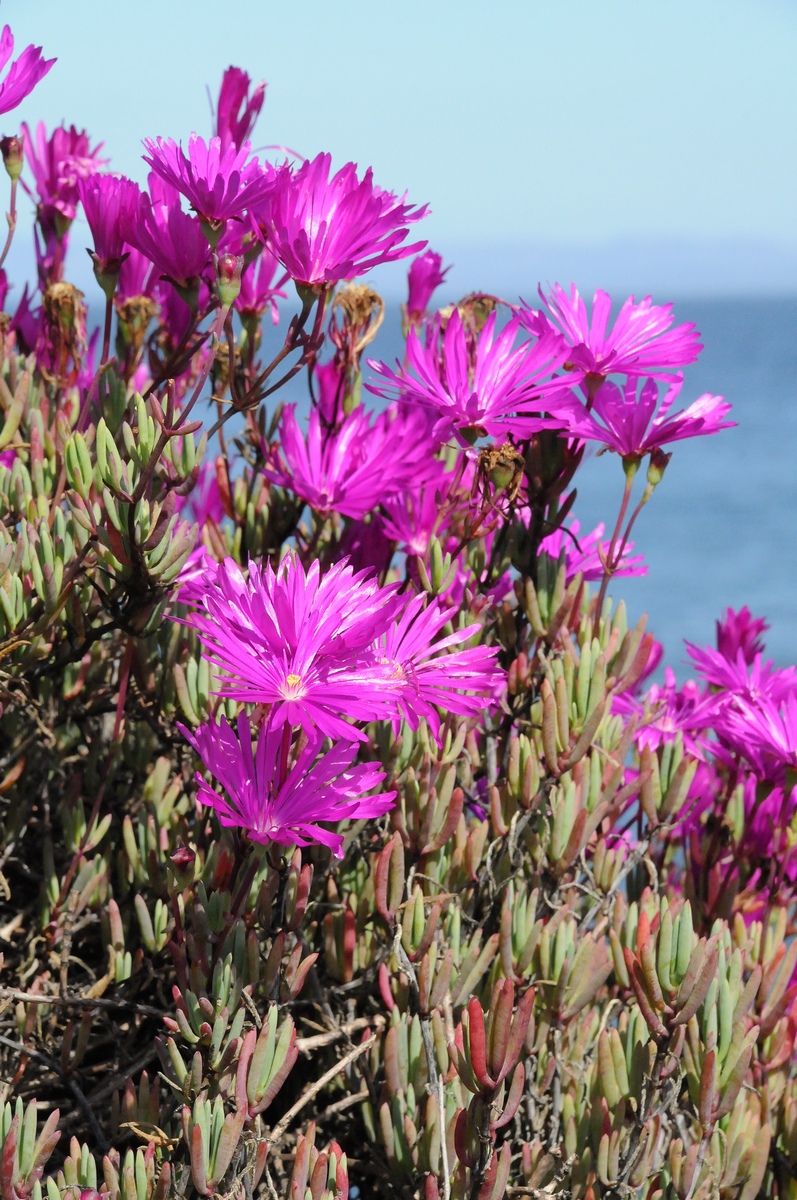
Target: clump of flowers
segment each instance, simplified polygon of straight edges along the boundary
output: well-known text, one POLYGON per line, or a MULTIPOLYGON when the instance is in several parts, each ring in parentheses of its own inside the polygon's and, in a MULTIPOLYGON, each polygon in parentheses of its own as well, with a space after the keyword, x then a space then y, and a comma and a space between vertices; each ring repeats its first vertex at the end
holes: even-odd
MULTIPOLYGON (((695 437, 707 457, 730 422, 728 402, 708 394, 675 411, 700 335, 667 305, 624 299, 612 325, 612 299, 599 290, 589 313, 576 288, 551 287, 539 311, 483 293, 451 297, 442 257, 409 236, 426 212, 328 155, 276 165, 251 157, 250 142, 266 89, 234 66, 224 73, 209 138, 150 140, 148 191, 111 172, 90 134, 66 125, 2 140, 11 193, 7 250, 16 233, 16 187, 35 199, 37 285, 0 277, 0 299, 20 297, 1 329, 0 422, 0 1191, 4 1200, 191 1200, 195 1197, 435 1200, 751 1200, 797 1196, 797 670, 766 658, 767 621, 745 608, 721 616, 714 645, 686 645, 692 678, 665 667, 655 633, 609 594, 623 577, 644 572, 644 512, 681 441, 695 437), (595 445, 618 480, 618 512, 586 515, 577 496, 580 464, 595 445), (71 282, 70 225, 83 205, 100 294, 86 298, 71 282), (410 256, 407 303, 393 315, 378 293, 380 265, 410 256), (395 368, 369 356, 381 325, 395 319, 407 341, 395 368), (97 298, 105 297, 102 329, 90 327, 97 298)), ((0 110, 10 112, 53 64, 29 46, 0 83, 0 110)))

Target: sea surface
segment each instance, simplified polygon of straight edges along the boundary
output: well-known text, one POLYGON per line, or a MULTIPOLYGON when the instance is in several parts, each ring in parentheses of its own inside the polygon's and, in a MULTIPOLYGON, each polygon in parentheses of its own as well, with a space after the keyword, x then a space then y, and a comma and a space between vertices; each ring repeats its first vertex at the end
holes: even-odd
MULTIPOLYGON (((665 660, 682 679, 688 672, 683 642, 712 643, 716 620, 728 606, 746 606, 770 622, 766 649, 778 664, 797 663, 797 298, 684 300, 674 306, 678 321, 695 321, 705 346, 697 363, 688 368, 678 408, 707 392, 722 395, 734 405, 731 415, 738 426, 715 435, 672 444, 673 456, 663 480, 637 521, 634 537, 637 552, 643 552, 650 569, 646 577, 617 579, 611 588, 616 599, 625 598, 632 620, 647 611, 650 628, 664 644, 665 660)), ((614 526, 624 482, 619 458, 608 453, 584 463, 576 481, 578 493, 575 510, 584 532, 601 522, 614 526)), ((383 327, 367 354, 391 362, 403 352, 398 309, 388 309, 383 327)), ((306 401, 306 386, 299 384, 285 390, 285 399, 306 401)))

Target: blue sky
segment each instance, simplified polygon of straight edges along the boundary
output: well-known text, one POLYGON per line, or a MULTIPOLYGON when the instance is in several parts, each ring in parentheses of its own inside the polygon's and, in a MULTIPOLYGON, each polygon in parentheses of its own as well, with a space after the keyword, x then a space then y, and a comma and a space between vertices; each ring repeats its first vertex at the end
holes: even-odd
POLYGON ((613 263, 622 277, 647 255, 646 273, 666 280, 668 268, 680 254, 685 278, 704 276, 722 291, 756 277, 797 292, 797 229, 795 225, 797 4, 790 0, 494 0, 489 8, 482 0, 376 0, 369 6, 347 0, 306 0, 300 5, 256 0, 139 0, 126 4, 97 0, 3 0, 0 16, 11 24, 20 46, 33 40, 60 61, 18 113, 27 120, 72 121, 105 141, 115 169, 142 177, 140 137, 209 131, 208 84, 215 93, 224 67, 234 62, 270 85, 255 142, 285 144, 309 155, 326 148, 339 164, 349 159, 373 165, 378 182, 433 207, 424 232, 441 251, 467 256, 511 275, 518 255, 531 254, 545 278, 567 254, 596 276, 613 263))

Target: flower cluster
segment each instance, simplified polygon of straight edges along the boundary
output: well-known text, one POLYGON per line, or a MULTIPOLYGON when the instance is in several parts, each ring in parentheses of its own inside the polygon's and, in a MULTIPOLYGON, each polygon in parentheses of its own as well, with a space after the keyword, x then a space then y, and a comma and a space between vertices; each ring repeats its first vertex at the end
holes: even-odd
MULTIPOLYGON (((730 423, 730 404, 714 395, 681 401, 700 335, 669 306, 596 294, 590 310, 573 285, 541 291, 541 309, 481 292, 456 297, 442 257, 411 234, 426 212, 349 163, 251 153, 266 88, 235 67, 226 70, 206 135, 146 140, 147 188, 113 172, 90 135, 69 125, 3 139, 10 226, 0 270, 0 351, 0 1194, 4 1200, 133 1200, 275 1194, 314 1200, 360 1195, 488 1200, 520 1195, 578 1200, 796 1200, 797 1158, 797 669, 766 658, 764 619, 728 608, 712 645, 687 645, 691 677, 679 678, 652 631, 612 593, 624 577, 645 574, 643 514, 685 438, 709 459, 730 423), (38 282, 21 286, 1 270, 16 230, 19 186, 34 200, 38 282), (104 312, 70 282, 72 223, 82 206, 104 312), (588 453, 618 483, 615 511, 587 514, 579 469, 588 453), (410 256, 406 303, 393 313, 378 291, 380 266, 410 256), (394 366, 380 360, 380 330, 392 321, 404 340, 394 366), (71 1133, 53 1168, 60 1123, 71 1133), (322 1148, 315 1121, 336 1139, 322 1148)), ((0 80, 0 109, 8 113, 53 65, 29 46, 0 80)), ((0 37, 3 68, 14 49, 8 29, 0 37)))

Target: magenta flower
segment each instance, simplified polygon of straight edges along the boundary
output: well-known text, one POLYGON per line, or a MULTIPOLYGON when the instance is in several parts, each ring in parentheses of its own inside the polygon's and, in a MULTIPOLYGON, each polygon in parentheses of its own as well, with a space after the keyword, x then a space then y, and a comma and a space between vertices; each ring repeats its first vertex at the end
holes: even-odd
POLYGON ((730 608, 727 609, 722 620, 716 622, 717 648, 720 654, 731 662, 735 662, 740 650, 744 660, 748 665, 752 664, 756 656, 762 654, 764 650, 763 635, 770 627, 764 618, 753 618, 748 608, 745 606, 737 612, 730 608))
POLYGON ((154 264, 159 274, 187 292, 198 287, 199 278, 210 260, 209 248, 199 220, 182 211, 179 194, 175 188, 151 173, 149 180, 152 197, 140 193, 136 211, 122 223, 125 241, 140 251, 154 264))
POLYGON ((137 185, 125 176, 95 174, 78 181, 79 194, 94 242, 94 252, 92 256, 96 268, 101 274, 118 272, 125 247, 125 231, 135 218, 141 193, 137 185))
POLYGON ((126 242, 124 248, 124 255, 117 283, 116 298, 118 303, 122 303, 134 297, 142 296, 152 298, 154 291, 156 279, 152 261, 137 249, 126 242))
MULTIPOLYGON (((5 78, 0 84, 0 113, 6 113, 16 108, 28 96, 56 62, 55 58, 48 60, 43 60, 41 47, 28 45, 11 65, 5 78)), ((4 69, 13 52, 14 40, 10 27, 6 24, 0 36, 0 72, 4 69)))
POLYGON ((224 73, 219 93, 216 117, 216 134, 220 141, 223 154, 232 146, 239 151, 250 136, 264 103, 266 84, 261 81, 249 96, 250 76, 240 68, 230 66, 224 73))
MULTIPOLYGON (((561 527, 541 541, 540 549, 556 561, 564 550, 566 578, 567 583, 581 572, 585 581, 595 581, 603 578, 604 566, 599 553, 599 547, 606 556, 610 545, 609 540, 603 540, 605 526, 601 522, 591 533, 580 537, 580 523, 576 518, 568 522, 567 529, 561 527)), ((638 576, 647 574, 648 568, 642 555, 633 555, 634 542, 627 542, 619 565, 613 575, 638 576)), ((524 510, 518 510, 518 515, 522 517, 524 510)))
POLYGON ((254 755, 249 718, 243 714, 239 715, 236 733, 225 718, 199 726, 193 733, 181 725, 177 725, 227 796, 221 795, 196 773, 200 802, 216 810, 223 826, 242 829, 254 842, 305 846, 316 842, 327 846, 340 858, 344 837, 321 827, 319 823, 336 823, 342 820, 380 817, 392 807, 396 792, 368 794, 386 778, 377 763, 353 763, 358 749, 351 743, 337 743, 319 758, 323 736, 313 732, 302 749, 290 756, 290 729, 270 721, 259 728, 254 755))
POLYGON ((403 246, 410 225, 427 214, 426 206, 419 208, 406 205, 405 200, 374 185, 370 167, 360 182, 355 164, 348 163, 330 179, 331 155, 321 154, 296 168, 286 165, 276 171, 274 189, 267 202, 256 214, 258 226, 265 240, 298 285, 319 287, 357 276, 380 264, 398 260, 423 248, 425 241, 403 246))
POLYGON ((683 381, 680 375, 668 388, 664 399, 660 404, 658 386, 653 378, 645 379, 638 397, 638 378, 630 377, 621 390, 612 383, 604 382, 597 392, 591 410, 573 396, 571 407, 561 409, 561 422, 567 433, 580 439, 598 441, 625 458, 640 458, 668 443, 692 437, 714 434, 736 424, 723 419, 732 407, 722 397, 705 394, 685 409, 670 415, 670 410, 681 389, 683 381))
POLYGON ((286 298, 287 294, 282 286, 288 277, 281 271, 279 279, 275 279, 279 268, 278 261, 267 247, 264 247, 255 261, 248 264, 242 272, 240 291, 234 306, 244 320, 250 319, 258 323, 265 313, 270 310, 273 324, 277 324, 279 317, 275 298, 286 298))
POLYGON ((535 341, 514 346, 520 325, 513 318, 496 337, 497 313, 490 315, 474 347, 470 342, 457 309, 448 320, 443 335, 422 343, 415 328, 410 329, 407 340, 407 367, 398 364, 395 372, 383 364, 369 359, 369 365, 387 382, 366 385, 373 393, 385 397, 396 396, 421 405, 438 415, 435 434, 443 440, 456 431, 463 432, 466 444, 479 436, 504 437, 508 432, 523 438, 542 428, 560 427, 562 421, 542 418, 541 411, 555 407, 572 383, 551 375, 564 361, 566 348, 560 336, 550 331, 535 341))
POLYGON ((686 647, 698 673, 708 685, 717 688, 735 698, 742 698, 754 703, 761 698, 766 698, 777 704, 797 689, 797 671, 794 667, 776 668, 771 660, 763 661, 760 653, 755 653, 751 662, 747 659, 744 648, 739 647, 733 659, 721 651, 708 647, 699 647, 687 642, 686 647))
POLYGON ((403 685, 397 700, 398 715, 404 718, 412 729, 417 729, 420 717, 424 717, 435 739, 439 737, 440 719, 437 708, 464 715, 477 715, 484 709, 486 700, 506 675, 497 666, 497 648, 480 645, 451 653, 447 652, 450 647, 460 645, 482 630, 479 624, 472 625, 436 640, 436 636, 451 617, 451 613, 434 600, 426 608, 426 595, 420 594, 410 600, 399 617, 377 641, 378 660, 387 670, 391 679, 403 685))
POLYGON ((720 733, 734 749, 748 760, 759 779, 774 782, 781 782, 787 769, 797 771, 797 694, 793 692, 778 704, 768 696, 758 696, 754 702, 749 699, 738 699, 726 709, 720 733))
POLYGON ((251 561, 247 579, 231 558, 219 566, 213 587, 209 587, 188 623, 196 628, 209 656, 225 675, 219 693, 243 701, 273 705, 273 719, 337 738, 365 741, 365 735, 349 723, 392 717, 401 685, 392 682, 371 647, 390 623, 398 605, 394 586, 381 588, 372 576, 354 573, 344 562, 333 565, 321 579, 317 559, 306 572, 294 554, 289 554, 276 570, 251 561))
POLYGON ((302 435, 295 416, 295 404, 284 408, 280 429, 281 452, 277 450, 264 471, 275 482, 294 491, 323 516, 335 510, 346 516, 361 519, 385 498, 429 477, 437 469, 434 457, 438 447, 430 436, 430 424, 424 413, 390 410, 376 417, 361 407, 356 408, 336 429, 326 428, 318 408, 311 409, 306 439, 302 435))
POLYGON ((413 555, 425 556, 432 536, 439 535, 445 526, 450 513, 448 509, 448 500, 457 478, 457 472, 446 473, 443 462, 437 462, 435 473, 428 482, 382 499, 381 504, 384 515, 384 528, 386 536, 413 555))
POLYGON ((248 142, 239 149, 232 145, 223 150, 220 138, 211 138, 207 144, 199 135, 192 133, 189 139, 188 154, 171 139, 145 139, 144 144, 149 154, 142 156, 157 175, 187 198, 192 207, 203 221, 217 227, 234 218, 240 218, 247 209, 265 199, 273 186, 274 169, 262 167, 256 158, 249 158, 251 148, 248 142))
MULTIPOLYGON (((611 296, 599 289, 594 295, 591 322, 587 314, 586 306, 575 285, 571 284, 569 295, 559 284, 555 284, 546 297, 540 288, 540 294, 571 349, 570 362, 590 376, 603 378, 612 373, 668 379, 680 368, 695 361, 702 348, 694 323, 686 323, 673 328, 672 303, 662 306, 652 305, 650 295, 637 305, 632 295, 625 301, 611 330, 607 333, 611 310, 611 296)), ((520 309, 520 320, 534 332, 539 315, 532 310, 520 309)))
POLYGON ((75 216, 79 199, 78 182, 97 172, 109 160, 98 157, 102 142, 92 149, 86 131, 79 131, 73 126, 56 128, 48 138, 44 122, 39 122, 34 139, 26 123, 22 125, 25 141, 26 155, 35 179, 38 196, 37 218, 45 235, 57 231, 61 236, 75 216))
POLYGON ((635 716, 640 724, 634 740, 640 749, 647 746, 655 752, 662 744, 674 741, 678 734, 682 735, 686 750, 702 760, 709 744, 707 735, 720 711, 721 699, 706 693, 691 679, 678 688, 674 672, 666 667, 664 685, 651 685, 643 696, 637 699, 627 693, 613 697, 612 712, 627 719, 635 716))
POLYGON ((419 322, 425 314, 433 293, 444 281, 451 268, 442 269, 442 256, 428 249, 413 261, 408 272, 408 286, 407 317, 412 322, 419 322))

